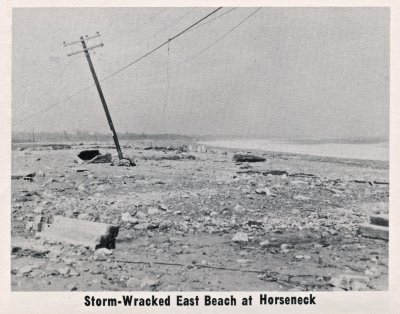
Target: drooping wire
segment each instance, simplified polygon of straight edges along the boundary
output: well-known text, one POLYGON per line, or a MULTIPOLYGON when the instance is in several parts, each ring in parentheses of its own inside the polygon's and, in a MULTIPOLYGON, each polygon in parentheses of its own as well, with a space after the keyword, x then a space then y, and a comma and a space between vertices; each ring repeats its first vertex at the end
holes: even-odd
MULTIPOLYGON (((70 68, 71 63, 75 60, 71 59, 70 59, 68 63, 66 65, 62 70, 60 74, 57 78, 50 86, 47 90, 43 92, 38 96, 35 98, 40 98, 44 96, 45 95, 49 96, 52 91, 54 91, 55 88, 70 68)), ((54 105, 51 105, 47 107, 42 111, 41 109, 41 111, 28 116, 26 116, 20 119, 18 122, 22 122, 44 111, 53 106, 54 105)), ((58 105, 60 102, 55 103, 58 105)))
POLYGON ((125 70, 143 59, 160 49, 166 45, 173 40, 174 40, 185 33, 192 28, 197 25, 210 16, 214 14, 221 9, 223 7, 219 7, 211 12, 182 31, 167 40, 158 46, 154 48, 140 57, 130 62, 121 68, 113 72, 107 76, 100 80, 100 82, 106 81, 107 80, 125 70))
POLYGON ((167 10, 170 8, 166 7, 165 7, 155 14, 148 19, 139 26, 138 28, 134 29, 122 34, 123 35, 128 35, 134 32, 136 32, 142 28, 146 25, 147 25, 152 21, 156 19, 156 18, 162 14, 167 10))
POLYGON ((157 30, 155 34, 151 36, 147 37, 142 40, 138 42, 135 42, 135 46, 137 46, 147 41, 156 36, 160 33, 164 32, 174 25, 178 23, 197 8, 193 8, 187 12, 176 20, 173 21, 167 25, 157 30))
POLYGON ((168 43, 167 50, 167 60, 166 77, 166 82, 167 86, 166 87, 166 97, 163 108, 163 115, 168 104, 169 94, 170 85, 169 74, 169 61, 170 47, 170 43, 168 43))
POLYGON ((238 8, 235 7, 213 18, 208 20, 203 23, 202 23, 196 27, 193 28, 188 31, 189 32, 190 32, 202 27, 203 26, 218 19, 223 16, 235 10, 236 9, 238 8))
POLYGON ((71 63, 75 60, 71 58, 67 64, 65 65, 60 74, 54 82, 53 80, 53 82, 47 90, 37 97, 39 98, 45 95, 49 96, 50 94, 58 84, 64 76, 65 74, 70 68, 71 63))
MULTIPOLYGON (((211 48, 234 31, 247 20, 261 9, 262 8, 258 8, 249 15, 242 20, 237 24, 226 32, 221 36, 201 50, 178 63, 174 64, 173 68, 177 68, 177 67, 190 61, 194 59, 205 52, 211 48)), ((154 72, 150 73, 146 75, 142 75, 141 77, 148 77, 155 76, 162 73, 166 72, 167 70, 165 67, 164 69, 154 72)), ((172 67, 170 66, 168 70, 170 72, 172 67)), ((200 24, 202 25, 206 24, 204 23, 205 24, 200 24)))
MULTIPOLYGON (((129 63, 123 67, 113 72, 104 78, 99 81, 101 82, 107 80, 125 70, 131 66, 145 58, 161 48, 173 40, 184 34, 192 28, 200 23, 221 9, 223 7, 219 7, 211 12, 188 27, 182 31, 170 38, 166 41, 151 50, 140 57, 129 63)), ((57 102, 52 104, 33 114, 17 121, 16 124, 18 124, 43 112, 49 109, 57 106, 77 96, 94 87, 95 83, 88 86, 65 98, 57 102)))

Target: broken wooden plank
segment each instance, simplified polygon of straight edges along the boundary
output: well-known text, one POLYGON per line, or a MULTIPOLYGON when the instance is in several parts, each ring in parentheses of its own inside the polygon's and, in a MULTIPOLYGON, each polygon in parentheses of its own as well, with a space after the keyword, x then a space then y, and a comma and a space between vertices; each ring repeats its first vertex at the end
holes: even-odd
POLYGON ((353 180, 348 182, 361 183, 365 184, 367 183, 371 185, 389 185, 389 182, 378 181, 374 181, 358 180, 353 180))
POLYGON ((12 174, 11 177, 12 180, 24 179, 27 178, 28 180, 31 179, 36 176, 36 172, 32 172, 34 173, 22 174, 12 174))
POLYGON ((73 218, 69 218, 61 216, 54 216, 54 221, 50 224, 43 224, 41 234, 42 238, 52 241, 69 243, 76 245, 81 245, 95 249, 104 247, 110 249, 115 249, 115 239, 118 235, 119 230, 119 226, 102 223, 83 220, 73 218))
POLYGON ((112 159, 112 155, 109 153, 103 155, 101 154, 96 156, 92 159, 88 161, 86 161, 87 164, 94 163, 92 164, 99 163, 111 163, 112 159))
POLYGON ((235 173, 240 174, 261 174, 261 171, 255 170, 240 170, 242 171, 238 171, 235 173))
POLYGON ((383 215, 371 215, 370 218, 370 223, 374 225, 383 226, 389 227, 389 215, 381 214, 383 215))
POLYGON ((385 240, 389 241, 389 228, 384 226, 380 226, 369 224, 364 224, 359 226, 359 231, 362 236, 372 238, 385 240))
POLYGON ((233 160, 236 162, 265 162, 266 160, 266 158, 259 156, 258 156, 251 154, 244 154, 238 153, 233 156, 233 160))
POLYGON ((264 177, 265 176, 272 175, 282 176, 280 175, 289 175, 287 171, 281 170, 269 170, 271 171, 267 171, 263 172, 264 177))

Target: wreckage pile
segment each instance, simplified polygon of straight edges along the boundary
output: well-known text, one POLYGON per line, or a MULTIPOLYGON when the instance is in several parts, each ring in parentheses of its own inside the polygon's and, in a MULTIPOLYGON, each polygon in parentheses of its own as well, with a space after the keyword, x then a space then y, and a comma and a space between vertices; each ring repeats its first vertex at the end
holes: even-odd
POLYGON ((81 164, 89 164, 108 163, 112 166, 121 166, 126 167, 135 166, 135 165, 134 161, 130 158, 126 158, 120 159, 116 157, 113 158, 111 154, 110 153, 104 154, 100 154, 100 150, 83 150, 76 156, 75 161, 76 163, 81 164))

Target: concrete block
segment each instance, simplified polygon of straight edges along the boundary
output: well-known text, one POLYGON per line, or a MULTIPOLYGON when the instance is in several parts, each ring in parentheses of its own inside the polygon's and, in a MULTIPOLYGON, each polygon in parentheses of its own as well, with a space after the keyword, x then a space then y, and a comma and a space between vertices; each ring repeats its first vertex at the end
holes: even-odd
POLYGON ((389 225, 389 215, 384 215, 385 214, 381 215, 371 215, 370 218, 370 223, 374 225, 384 226, 388 227, 389 225))
POLYGON ((54 220, 51 224, 47 223, 42 226, 41 238, 56 242, 63 242, 77 245, 81 245, 95 249, 104 247, 110 249, 115 249, 115 239, 118 235, 119 230, 119 226, 71 218, 60 216, 54 216, 54 220))
POLYGON ((388 242, 389 238, 389 228, 385 226, 380 226, 369 224, 364 224, 359 226, 359 231, 362 236, 372 238, 387 240, 388 242))

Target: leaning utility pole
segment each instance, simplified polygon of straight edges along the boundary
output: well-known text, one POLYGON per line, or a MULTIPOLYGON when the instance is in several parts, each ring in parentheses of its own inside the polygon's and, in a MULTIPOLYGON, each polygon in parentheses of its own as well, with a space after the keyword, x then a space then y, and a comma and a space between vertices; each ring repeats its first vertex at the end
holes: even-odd
POLYGON ((81 36, 79 41, 75 41, 70 43, 64 43, 64 47, 74 44, 81 43, 84 50, 77 51, 66 55, 71 56, 84 52, 91 72, 102 103, 109 125, 113 135, 113 139, 117 150, 119 159, 123 159, 122 153, 118 139, 110 114, 98 79, 92 62, 90 57, 89 50, 95 49, 95 48, 104 46, 104 44, 102 43, 91 47, 87 47, 86 42, 91 39, 96 38, 101 35, 97 31, 97 34, 90 37, 86 36, 85 38, 81 36))

